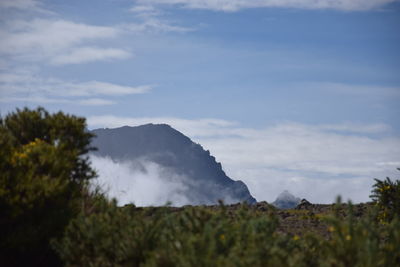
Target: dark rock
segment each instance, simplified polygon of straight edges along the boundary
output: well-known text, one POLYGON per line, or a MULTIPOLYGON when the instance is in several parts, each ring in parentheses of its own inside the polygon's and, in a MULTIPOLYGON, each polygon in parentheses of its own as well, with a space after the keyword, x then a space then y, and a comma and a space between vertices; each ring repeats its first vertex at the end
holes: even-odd
POLYGON ((306 199, 302 199, 300 202, 300 203, 294 208, 298 210, 310 208, 309 207, 313 205, 308 201, 306 199))

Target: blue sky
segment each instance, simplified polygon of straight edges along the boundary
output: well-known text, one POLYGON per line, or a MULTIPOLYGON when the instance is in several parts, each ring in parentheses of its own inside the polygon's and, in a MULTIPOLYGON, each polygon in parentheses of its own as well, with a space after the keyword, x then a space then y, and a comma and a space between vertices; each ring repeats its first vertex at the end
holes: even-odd
POLYGON ((170 124, 200 143, 220 160, 231 178, 244 180, 257 199, 270 201, 285 189, 318 202, 329 202, 339 193, 356 201, 367 201, 372 177, 398 176, 395 168, 400 166, 400 106, 400 33, 400 2, 393 0, 312 0, 262 0, 254 1, 232 0, 138 0, 70 1, 1 0, 0 5, 0 110, 3 116, 17 107, 41 105, 52 111, 60 110, 87 117, 90 128, 132 125, 149 122, 164 122, 170 124), (307 188, 318 186, 320 193, 310 192, 307 188))

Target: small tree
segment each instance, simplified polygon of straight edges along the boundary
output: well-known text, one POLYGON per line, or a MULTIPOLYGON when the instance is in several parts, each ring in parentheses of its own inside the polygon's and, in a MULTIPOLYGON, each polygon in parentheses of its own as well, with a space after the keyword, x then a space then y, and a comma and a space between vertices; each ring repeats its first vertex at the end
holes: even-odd
MULTIPOLYGON (((392 181, 388 176, 385 180, 374 179, 376 182, 373 187, 371 198, 376 204, 379 208, 379 220, 384 223, 389 222, 396 216, 400 216, 400 180, 392 181)), ((400 170, 400 168, 397 169, 400 170)))
POLYGON ((33 266, 38 265, 59 265, 60 261, 50 247, 50 239, 61 236, 70 219, 78 214, 82 206, 82 197, 88 188, 88 181, 95 176, 95 172, 90 168, 87 152, 92 149, 90 145, 92 134, 86 130, 85 119, 65 114, 61 112, 50 114, 42 108, 31 110, 26 108, 12 113, 0 119, 0 235, 0 263, 7 265, 33 266))

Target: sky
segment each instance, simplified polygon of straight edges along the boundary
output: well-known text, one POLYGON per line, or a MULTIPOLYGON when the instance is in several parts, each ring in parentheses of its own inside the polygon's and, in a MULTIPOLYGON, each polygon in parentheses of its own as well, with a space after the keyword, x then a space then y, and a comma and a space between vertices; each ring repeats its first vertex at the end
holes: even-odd
POLYGON ((51 111, 62 111, 87 118, 88 128, 132 126, 148 123, 168 123, 210 151, 232 179, 245 181, 256 200, 273 201, 280 192, 287 190, 312 202, 329 203, 339 194, 355 202, 368 201, 373 178, 399 178, 400 156, 400 2, 396 0, 142 0, 65 1, 57 0, 0 0, 0 114, 4 116, 17 108, 42 106, 51 111))

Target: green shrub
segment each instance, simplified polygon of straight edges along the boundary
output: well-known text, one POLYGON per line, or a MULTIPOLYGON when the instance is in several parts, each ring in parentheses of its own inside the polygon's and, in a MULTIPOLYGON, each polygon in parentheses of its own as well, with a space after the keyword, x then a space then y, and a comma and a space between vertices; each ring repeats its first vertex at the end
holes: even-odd
POLYGON ((339 205, 350 207, 345 219, 340 214, 325 217, 327 230, 331 236, 325 238, 316 234, 290 235, 279 232, 279 220, 274 214, 259 213, 254 209, 245 205, 232 212, 228 212, 226 207, 215 208, 205 207, 187 207, 176 212, 168 208, 153 208, 117 207, 113 201, 91 214, 81 216, 71 222, 63 238, 53 244, 67 266, 272 266, 336 266, 397 266, 400 262, 400 223, 396 220, 384 225, 377 222, 372 215, 358 218, 353 215, 351 205, 339 205))
POLYGON ((326 219, 328 223, 328 229, 331 233, 331 238, 323 243, 321 247, 325 260, 326 266, 395 266, 400 263, 400 222, 394 219, 390 224, 382 225, 375 220, 376 215, 373 209, 366 216, 359 218, 354 217, 353 207, 351 203, 348 204, 347 218, 343 218, 338 212, 333 216, 326 219))
POLYGON ((0 227, 0 260, 2 264, 14 266, 19 265, 23 266, 48 264, 55 265, 60 263, 56 254, 51 250, 49 242, 51 238, 60 237, 69 221, 80 212, 82 205, 82 194, 87 188, 88 180, 95 176, 85 155, 90 149, 90 140, 92 135, 85 129, 85 119, 67 115, 62 113, 50 114, 41 108, 34 110, 24 109, 8 115, 0 120, 0 208, 1 212, 0 227))
POLYGON ((400 217, 400 180, 392 181, 388 176, 385 180, 375 179, 376 183, 373 186, 372 195, 370 196, 379 208, 380 212, 378 217, 381 222, 384 223, 390 222, 395 216, 400 217))
POLYGON ((127 209, 118 208, 114 200, 110 201, 103 198, 98 200, 94 204, 95 210, 89 214, 82 214, 70 222, 62 239, 53 241, 53 247, 59 254, 66 266, 138 266, 144 262, 150 252, 154 251, 158 244, 160 237, 162 222, 157 219, 147 220, 143 217, 138 217, 136 213, 129 212, 127 209))
POLYGON ((134 209, 116 207, 114 203, 110 203, 105 209, 87 216, 83 215, 71 221, 66 231, 66 235, 59 242, 54 242, 54 246, 67 266, 230 266, 235 262, 243 266, 273 264, 287 264, 286 252, 290 247, 294 247, 294 242, 291 237, 279 235, 275 236, 277 221, 275 217, 265 216, 257 217, 252 214, 248 207, 244 207, 234 218, 230 218, 224 209, 215 210, 199 207, 191 207, 177 213, 172 213, 166 208, 160 208, 150 215, 134 209))

